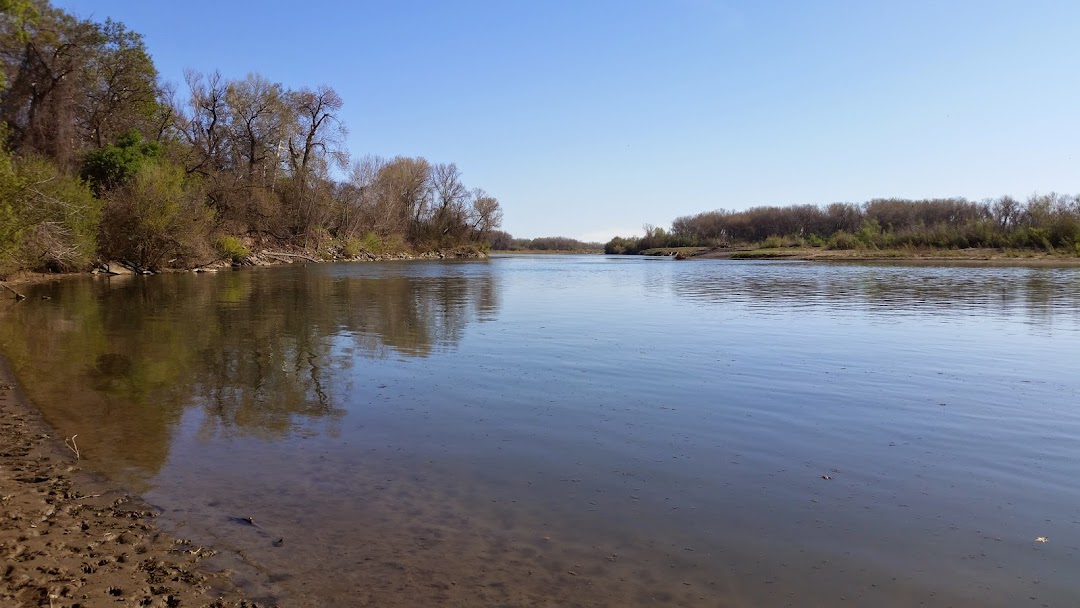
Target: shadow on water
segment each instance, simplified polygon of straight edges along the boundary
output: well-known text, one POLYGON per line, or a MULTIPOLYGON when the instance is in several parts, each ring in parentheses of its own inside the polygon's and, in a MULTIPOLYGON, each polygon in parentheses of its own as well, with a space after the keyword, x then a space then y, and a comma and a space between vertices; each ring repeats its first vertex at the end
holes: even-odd
POLYGON ((490 319, 498 312, 499 296, 494 277, 475 264, 461 272, 437 276, 403 275, 375 264, 361 272, 285 268, 203 274, 75 279, 26 287, 29 300, 0 316, 0 343, 33 400, 40 404, 50 423, 66 436, 78 433, 83 453, 106 473, 134 484, 158 471, 168 456, 172 431, 187 408, 197 403, 205 412, 200 433, 205 437, 218 433, 274 438, 321 419, 329 431, 345 411, 326 394, 334 368, 349 368, 364 359, 421 358, 456 348, 470 323, 490 319))

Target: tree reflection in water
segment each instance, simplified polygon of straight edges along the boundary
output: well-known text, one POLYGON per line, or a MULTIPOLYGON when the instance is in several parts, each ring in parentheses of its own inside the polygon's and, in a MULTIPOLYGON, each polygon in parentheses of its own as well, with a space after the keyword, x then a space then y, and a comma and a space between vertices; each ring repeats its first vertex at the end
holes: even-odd
POLYGON ((0 343, 25 388, 59 433, 78 434, 84 457, 131 482, 157 471, 168 457, 171 434, 190 406, 202 407, 199 433, 278 437, 320 419, 331 434, 344 411, 333 399, 331 387, 342 381, 339 372, 367 359, 392 357, 421 358, 455 349, 470 323, 494 320, 499 308, 499 292, 493 275, 483 263, 462 264, 462 272, 422 273, 405 264, 362 267, 332 273, 327 267, 258 269, 207 275, 174 275, 76 279, 27 287, 29 301, 0 313, 0 343))

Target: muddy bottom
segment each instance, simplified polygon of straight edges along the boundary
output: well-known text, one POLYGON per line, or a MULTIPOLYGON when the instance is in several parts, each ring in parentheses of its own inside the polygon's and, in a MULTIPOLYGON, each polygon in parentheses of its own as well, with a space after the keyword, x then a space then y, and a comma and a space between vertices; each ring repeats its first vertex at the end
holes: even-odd
MULTIPOLYGON (((731 496, 722 504, 696 500, 649 476, 649 465, 596 468, 551 457, 549 463, 517 468, 516 462, 478 464, 476 469, 448 466, 453 459, 391 442, 354 451, 309 436, 276 443, 276 455, 267 454, 261 441, 243 437, 202 444, 179 441, 173 455, 180 464, 160 472, 166 486, 148 492, 148 499, 172 506, 158 519, 177 534, 217 548, 246 591, 260 601, 292 606, 682 606, 793 606, 841 604, 884 606, 1004 606, 1017 598, 1011 589, 1004 604, 992 585, 972 585, 1001 553, 1003 543, 968 530, 949 532, 929 547, 946 555, 974 550, 968 571, 916 570, 861 556, 858 539, 865 535, 883 552, 891 542, 899 553, 912 552, 911 540, 857 529, 888 511, 883 505, 865 521, 850 518, 843 501, 858 492, 855 471, 829 471, 829 481, 809 466, 766 477, 767 482, 736 474, 731 479, 731 496), (782 484, 792 486, 792 512, 777 512, 763 496, 782 484)), ((198 429, 202 422, 188 419, 180 427, 198 429)))
POLYGON ((214 555, 216 551, 158 531, 153 519, 157 513, 129 494, 80 472, 77 458, 78 438, 68 441, 70 449, 63 446, 16 389, 6 363, 0 358, 0 558, 0 605, 61 607, 122 605, 171 607, 184 606, 256 606, 244 600, 225 574, 202 567, 201 561, 214 555))

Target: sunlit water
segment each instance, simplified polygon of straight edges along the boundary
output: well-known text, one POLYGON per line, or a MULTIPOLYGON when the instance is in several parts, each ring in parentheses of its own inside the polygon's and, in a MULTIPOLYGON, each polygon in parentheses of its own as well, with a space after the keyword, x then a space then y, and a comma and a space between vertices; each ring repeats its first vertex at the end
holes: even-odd
POLYGON ((140 491, 162 511, 161 525, 222 552, 215 560, 256 596, 286 605, 713 606, 1076 606, 1080 591, 1080 269, 690 262, 629 258, 540 256, 472 262, 315 265, 190 275, 74 280, 25 288, 30 299, 0 312, 0 341, 31 396, 64 436, 78 433, 84 464, 140 491))

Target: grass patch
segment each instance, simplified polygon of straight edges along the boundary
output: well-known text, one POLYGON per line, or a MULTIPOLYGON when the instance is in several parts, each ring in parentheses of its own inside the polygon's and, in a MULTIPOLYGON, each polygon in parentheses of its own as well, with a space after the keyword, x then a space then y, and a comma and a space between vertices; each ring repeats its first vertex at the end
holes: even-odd
POLYGON ((228 258, 232 263, 237 264, 242 262, 251 255, 250 249, 243 244, 239 239, 233 236, 226 235, 218 238, 216 245, 219 252, 223 256, 228 258))

